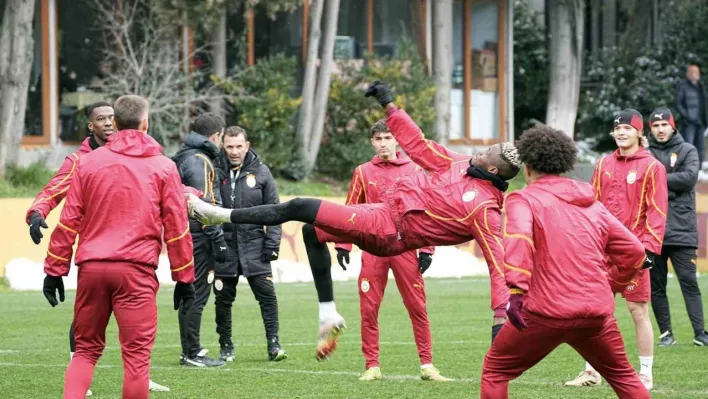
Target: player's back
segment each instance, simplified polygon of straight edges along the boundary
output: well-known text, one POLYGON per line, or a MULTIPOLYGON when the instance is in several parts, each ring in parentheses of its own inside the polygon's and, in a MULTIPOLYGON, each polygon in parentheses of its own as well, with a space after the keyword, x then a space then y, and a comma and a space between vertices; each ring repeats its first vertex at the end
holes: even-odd
POLYGON ((161 192, 169 173, 176 173, 176 165, 162 154, 162 148, 155 140, 146 134, 135 130, 123 130, 111 136, 107 145, 81 157, 79 173, 83 196, 84 217, 79 234, 80 238, 76 256, 76 264, 88 261, 125 261, 157 267, 159 256, 162 246, 161 192))
MULTIPOLYGON (((554 319, 571 319, 604 317, 614 312, 614 302, 608 279, 606 260, 606 250, 613 225, 624 229, 602 205, 595 200, 592 188, 589 184, 558 176, 545 176, 520 191, 509 195, 507 202, 516 201, 511 196, 520 196, 527 202, 533 216, 533 269, 524 308, 530 312, 554 319)), ((628 242, 628 248, 638 247, 642 254, 641 244, 627 231, 627 236, 635 241, 628 242)), ((514 263, 513 254, 507 253, 508 263, 514 263)), ((632 257, 634 251, 630 250, 628 256, 632 257)))

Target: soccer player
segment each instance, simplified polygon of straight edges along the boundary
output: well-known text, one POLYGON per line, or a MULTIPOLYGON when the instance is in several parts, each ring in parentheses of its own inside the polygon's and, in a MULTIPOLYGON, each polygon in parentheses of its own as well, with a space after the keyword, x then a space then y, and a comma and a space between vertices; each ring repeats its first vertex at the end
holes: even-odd
POLYGON ((52 234, 45 262, 44 294, 52 307, 64 299, 63 276, 68 275, 76 236, 80 235, 75 261, 78 266, 78 282, 74 312, 76 352, 66 372, 64 399, 84 398, 91 384, 94 368, 105 347, 105 332, 111 314, 115 313, 118 326, 124 364, 123 398, 148 398, 150 356, 157 329, 156 293, 159 285, 155 271, 162 246, 163 229, 175 287, 174 296, 174 309, 188 310, 194 300, 194 263, 183 194, 184 190, 174 163, 162 155, 162 147, 147 134, 149 106, 147 100, 137 96, 122 96, 114 104, 117 133, 113 133, 105 146, 82 156, 76 167, 58 226, 52 234))
POLYGON ((353 243, 364 251, 376 256, 393 256, 425 247, 462 244, 473 239, 479 243, 490 270, 492 290, 492 307, 495 315, 494 324, 502 325, 508 300, 508 289, 504 283, 502 265, 504 249, 501 244, 501 213, 507 182, 518 174, 520 165, 515 147, 507 142, 491 146, 484 152, 469 158, 453 153, 443 146, 426 139, 408 115, 393 104, 391 95, 384 83, 376 82, 367 90, 367 96, 372 95, 385 105, 388 115, 387 124, 399 143, 415 163, 432 172, 430 175, 420 173, 403 177, 388 189, 383 204, 342 205, 313 198, 298 198, 276 205, 269 205, 237 210, 227 210, 198 202, 195 196, 187 195, 191 215, 200 219, 206 225, 225 223, 246 223, 276 225, 291 221, 299 221, 307 224, 302 230, 320 304, 320 337, 317 350, 317 359, 325 359, 336 349, 338 337, 345 326, 344 319, 337 313, 333 300, 330 254, 324 242, 353 243))
POLYGON ((676 340, 672 332, 669 303, 666 293, 668 266, 667 260, 670 259, 680 285, 694 334, 694 346, 708 346, 708 335, 705 330, 701 291, 697 283, 696 270, 696 263, 698 243, 698 233, 696 211, 695 190, 699 169, 698 155, 695 147, 685 141, 675 129, 675 122, 670 109, 661 107, 654 110, 649 119, 651 133, 649 137, 650 151, 663 165, 667 172, 669 207, 666 230, 661 255, 656 255, 654 267, 650 270, 652 293, 651 298, 653 311, 660 331, 660 347, 675 345, 676 340))
MULTIPOLYGON (((432 363, 432 340, 426 306, 426 298, 423 274, 431 264, 434 248, 420 248, 419 254, 414 249, 393 257, 377 257, 366 252, 362 253, 362 266, 359 277, 359 292, 361 320, 362 351, 366 361, 366 370, 359 379, 363 381, 380 380, 378 313, 388 280, 388 271, 392 270, 398 288, 411 320, 421 365, 421 374, 426 380, 445 381, 451 380, 442 376, 432 363)), ((346 201, 346 205, 382 202, 388 186, 404 176, 424 172, 406 156, 396 149, 398 144, 383 119, 376 122, 371 128, 371 142, 377 154, 370 161, 358 166, 354 171, 346 201)), ((338 262, 346 271, 345 262, 348 262, 352 244, 336 244, 338 262)))
MULTIPOLYGON (((106 144, 110 135, 115 132, 114 123, 114 110, 110 103, 100 101, 87 106, 85 111, 88 121, 89 136, 82 143, 76 152, 66 157, 58 171, 47 184, 38 194, 27 212, 26 218, 29 225, 30 236, 35 244, 39 244, 44 236, 40 228, 49 228, 45 220, 49 213, 61 203, 68 191, 76 170, 80 157, 106 144)), ((74 323, 72 322, 69 333, 70 351, 70 360, 75 352, 74 323)), ((156 383, 150 380, 150 390, 156 392, 169 391, 169 388, 156 383)), ((92 392, 88 389, 87 396, 91 396, 92 392)))
MULTIPOLYGON (((645 147, 646 139, 643 135, 643 117, 637 110, 625 109, 615 116, 612 135, 618 147, 614 153, 601 159, 596 166, 592 182, 596 198, 624 225, 637 236, 645 247, 648 258, 653 265, 654 254, 660 254, 665 230, 668 201, 666 171, 645 147)), ((640 378, 649 391, 653 386, 652 366, 653 362, 653 332, 649 312, 649 304, 651 297, 650 270, 642 270, 637 276, 636 280, 626 286, 614 286, 615 292, 621 292, 626 301, 635 326, 640 365, 640 378)), ((586 370, 581 372, 576 379, 565 383, 570 386, 595 386, 601 383, 600 375, 595 371, 590 363, 586 361, 586 370)))
POLYGON ((627 399, 651 398, 628 361, 620 332, 613 314, 614 304, 611 284, 627 285, 645 264, 646 256, 641 242, 600 203, 596 201, 591 185, 561 176, 573 168, 578 153, 573 140, 564 133, 546 126, 538 126, 524 132, 517 144, 520 159, 525 165, 526 188, 509 194, 505 204, 506 220, 504 231, 504 261, 506 281, 511 291, 508 323, 504 325, 484 360, 481 381, 481 399, 508 399, 508 384, 543 359, 561 344, 567 343, 591 363, 610 384, 620 398, 627 399))

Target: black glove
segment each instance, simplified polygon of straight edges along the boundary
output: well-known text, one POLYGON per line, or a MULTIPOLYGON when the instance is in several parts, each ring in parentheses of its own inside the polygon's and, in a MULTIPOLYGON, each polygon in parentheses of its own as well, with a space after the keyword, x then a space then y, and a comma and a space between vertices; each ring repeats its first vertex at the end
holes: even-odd
POLYGON ((277 250, 269 249, 264 249, 264 251, 261 256, 261 261, 264 263, 269 263, 269 262, 277 260, 279 256, 277 250))
POLYGON ((654 261, 655 255, 651 252, 647 250, 645 250, 646 256, 643 266, 644 269, 651 269, 654 265, 654 261))
POLYGON ((59 301, 64 302, 65 298, 65 293, 64 288, 63 281, 62 277, 46 275, 43 286, 43 292, 45 297, 48 301, 51 306, 54 307, 58 305, 57 296, 57 291, 59 295, 59 301))
POLYGON ((385 108, 388 104, 393 102, 393 98, 391 93, 386 83, 376 80, 368 88, 365 93, 365 97, 372 97, 376 98, 381 106, 385 108))
POLYGON ((432 262, 432 258, 431 254, 421 252, 418 256, 418 266, 421 274, 424 274, 425 272, 430 266, 432 262))
POLYGON ((193 284, 188 284, 180 282, 177 282, 174 291, 174 310, 177 310, 181 308, 183 312, 189 311, 192 307, 195 299, 195 290, 193 284))
POLYGON ((348 250, 341 248, 336 248, 337 254, 337 259, 339 264, 342 268, 342 269, 346 271, 347 270, 346 265, 348 265, 350 261, 350 257, 349 256, 350 252, 348 250))
POLYGON ((41 231, 40 227, 49 228, 46 222, 38 212, 33 212, 30 217, 30 221, 29 228, 30 235, 34 243, 38 245, 43 237, 43 233, 41 231))
POLYGON ((212 247, 215 260, 218 263, 223 263, 227 261, 228 249, 224 236, 222 236, 212 242, 213 247, 212 247))

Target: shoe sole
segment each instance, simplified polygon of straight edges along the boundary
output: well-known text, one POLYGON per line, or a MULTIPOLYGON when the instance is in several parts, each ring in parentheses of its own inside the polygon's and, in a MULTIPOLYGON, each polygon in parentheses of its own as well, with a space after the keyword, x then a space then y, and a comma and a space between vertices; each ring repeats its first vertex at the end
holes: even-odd
POLYGON ((274 358, 270 359, 270 361, 278 362, 284 360, 285 360, 288 358, 288 354, 284 352, 280 353, 278 353, 278 355, 274 358))
MULTIPOLYGON (((658 344, 659 347, 666 347, 673 346, 677 344, 677 341, 674 341, 668 344, 658 344)), ((694 343, 695 345, 695 340, 694 343)))
POLYGON ((318 361, 327 360, 338 347, 338 339, 343 334, 347 327, 344 321, 338 323, 331 326, 323 335, 326 338, 321 338, 317 345, 316 358, 318 361))
POLYGON ((195 362, 191 361, 187 359, 186 358, 184 366, 187 367, 207 368, 222 367, 226 364, 221 364, 207 365, 203 363, 195 362))
POLYGON ((695 340, 693 341, 694 345, 694 346, 701 347, 707 346, 706 345, 706 344, 702 342, 695 340))

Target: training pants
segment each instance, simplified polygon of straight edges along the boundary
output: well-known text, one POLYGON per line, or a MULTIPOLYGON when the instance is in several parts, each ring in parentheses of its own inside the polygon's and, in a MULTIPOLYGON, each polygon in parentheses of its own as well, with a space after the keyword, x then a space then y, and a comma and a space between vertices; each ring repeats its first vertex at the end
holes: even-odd
POLYGON ((213 257, 212 244, 210 238, 205 235, 192 235, 195 266, 195 280, 194 284, 195 292, 195 299, 191 310, 184 313, 178 311, 178 316, 182 349, 182 353, 189 358, 194 358, 201 351, 200 336, 200 329, 203 310, 209 298, 214 276, 214 269, 216 262, 213 257))

